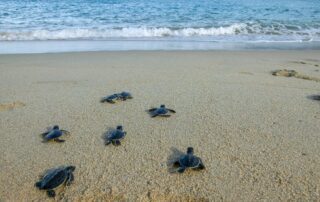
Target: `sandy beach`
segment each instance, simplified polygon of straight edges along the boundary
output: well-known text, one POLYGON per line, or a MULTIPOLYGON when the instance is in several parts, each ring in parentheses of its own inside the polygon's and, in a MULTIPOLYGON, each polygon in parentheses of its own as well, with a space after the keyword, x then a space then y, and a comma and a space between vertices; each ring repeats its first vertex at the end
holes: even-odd
POLYGON ((49 201, 45 191, 40 191, 33 186, 45 170, 63 165, 76 165, 74 183, 58 193, 54 200, 71 201, 278 201, 318 201, 320 196, 320 102, 310 97, 320 93, 320 51, 126 51, 120 52, 98 52, 8 55, 0 55, 0 201, 49 201), (188 146, 194 147, 195 154, 201 157, 206 167, 203 171, 187 171, 183 174, 169 173, 172 161, 185 152, 188 146), (43 143, 39 134, 55 124, 71 132, 64 143, 43 143), (104 145, 103 134, 111 127, 115 127, 121 124, 128 133, 121 146, 104 145), (134 99, 112 105, 98 102, 101 97, 121 91, 130 91, 134 99), (163 104, 178 111, 169 118, 151 118, 145 110, 163 104), (272 76, 271 71, 282 69, 294 70, 303 76, 294 77, 272 76))

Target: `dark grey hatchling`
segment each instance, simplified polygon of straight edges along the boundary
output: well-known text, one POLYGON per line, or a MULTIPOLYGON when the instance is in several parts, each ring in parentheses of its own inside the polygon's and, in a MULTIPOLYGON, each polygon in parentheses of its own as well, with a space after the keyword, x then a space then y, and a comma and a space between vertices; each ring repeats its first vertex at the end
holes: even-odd
POLYGON ((112 104, 117 103, 115 102, 119 100, 123 101, 126 101, 128 99, 133 99, 133 95, 132 97, 131 93, 123 91, 124 92, 118 93, 117 93, 104 97, 99 101, 102 102, 107 102, 112 104))
POLYGON ((200 170, 205 169, 205 167, 201 159, 198 157, 194 155, 194 152, 192 147, 188 147, 187 149, 187 153, 179 158, 173 165, 176 167, 178 167, 177 172, 182 173, 188 168, 190 168, 194 170, 200 170))
POLYGON ((118 94, 113 94, 102 98, 100 101, 102 103, 107 102, 113 104, 117 101, 116 100, 120 99, 119 98, 118 94))
POLYGON ((64 167, 61 167, 54 169, 49 170, 42 178, 41 180, 36 183, 35 184, 36 187, 41 190, 46 190, 49 197, 55 197, 56 194, 55 191, 58 187, 65 185, 67 186, 71 185, 71 184, 74 179, 73 171, 75 170, 75 166, 68 166, 64 167))
POLYGON ((62 139, 59 139, 62 135, 67 134, 67 135, 71 133, 70 132, 65 130, 60 129, 58 125, 54 125, 56 126, 53 126, 53 128, 44 133, 41 134, 44 140, 44 142, 48 142, 48 141, 52 140, 56 142, 60 142, 59 143, 66 141, 62 139))
POLYGON ((119 125, 120 126, 117 126, 115 130, 113 130, 106 135, 105 140, 105 145, 109 145, 111 143, 116 146, 122 145, 121 144, 120 140, 121 140, 125 137, 127 133, 124 131, 123 130, 123 126, 119 125))
POLYGON ((172 109, 166 108, 167 107, 163 104, 158 108, 152 108, 148 110, 151 115, 151 117, 155 117, 159 116, 164 117, 169 117, 171 116, 170 113, 176 113, 176 111, 172 109))

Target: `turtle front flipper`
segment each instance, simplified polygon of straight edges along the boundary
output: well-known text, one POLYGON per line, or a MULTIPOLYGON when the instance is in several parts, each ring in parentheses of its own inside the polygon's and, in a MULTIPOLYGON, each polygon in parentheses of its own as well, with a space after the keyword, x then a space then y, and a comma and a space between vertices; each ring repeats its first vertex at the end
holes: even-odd
POLYGON ((55 138, 54 141, 60 143, 61 143, 65 142, 65 140, 57 138, 55 138))
POLYGON ((170 112, 175 113, 176 113, 176 111, 172 109, 168 109, 170 112))
POLYGON ((51 197, 55 197, 56 195, 56 194, 54 190, 48 190, 47 193, 48 196, 51 197))
POLYGON ((66 186, 70 186, 71 184, 74 180, 74 176, 71 172, 68 176, 68 178, 66 182, 66 186))
POLYGON ((179 167, 177 170, 177 172, 182 173, 186 170, 186 167, 179 167))
POLYGON ((108 140, 106 142, 105 140, 105 145, 108 145, 112 143, 112 141, 108 140))
POLYGON ((205 167, 203 163, 202 162, 199 164, 199 167, 197 167, 201 170, 206 168, 205 167))

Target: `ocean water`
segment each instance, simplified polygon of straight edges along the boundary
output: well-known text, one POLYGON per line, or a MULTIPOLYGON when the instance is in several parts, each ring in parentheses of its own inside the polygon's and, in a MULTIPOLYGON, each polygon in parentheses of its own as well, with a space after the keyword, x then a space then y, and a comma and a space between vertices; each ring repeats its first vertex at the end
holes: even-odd
POLYGON ((297 43, 306 42, 311 43, 320 41, 320 0, 196 0, 72 0, 0 0, 0 50, 1 42, 16 41, 46 41, 50 40, 87 41, 158 41, 206 42, 231 43, 268 43, 283 42, 288 43, 292 42, 297 43))

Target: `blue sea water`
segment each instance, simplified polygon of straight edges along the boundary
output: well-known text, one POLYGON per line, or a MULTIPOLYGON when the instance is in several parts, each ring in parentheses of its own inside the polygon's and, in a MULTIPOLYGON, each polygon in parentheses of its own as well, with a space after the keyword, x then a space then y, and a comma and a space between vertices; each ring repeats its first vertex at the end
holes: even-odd
POLYGON ((320 42, 320 0, 0 0, 0 42, 17 41, 43 41, 54 40, 91 41, 95 40, 114 41, 138 40, 147 41, 168 41, 233 42, 247 42, 251 43, 260 42, 320 42))

